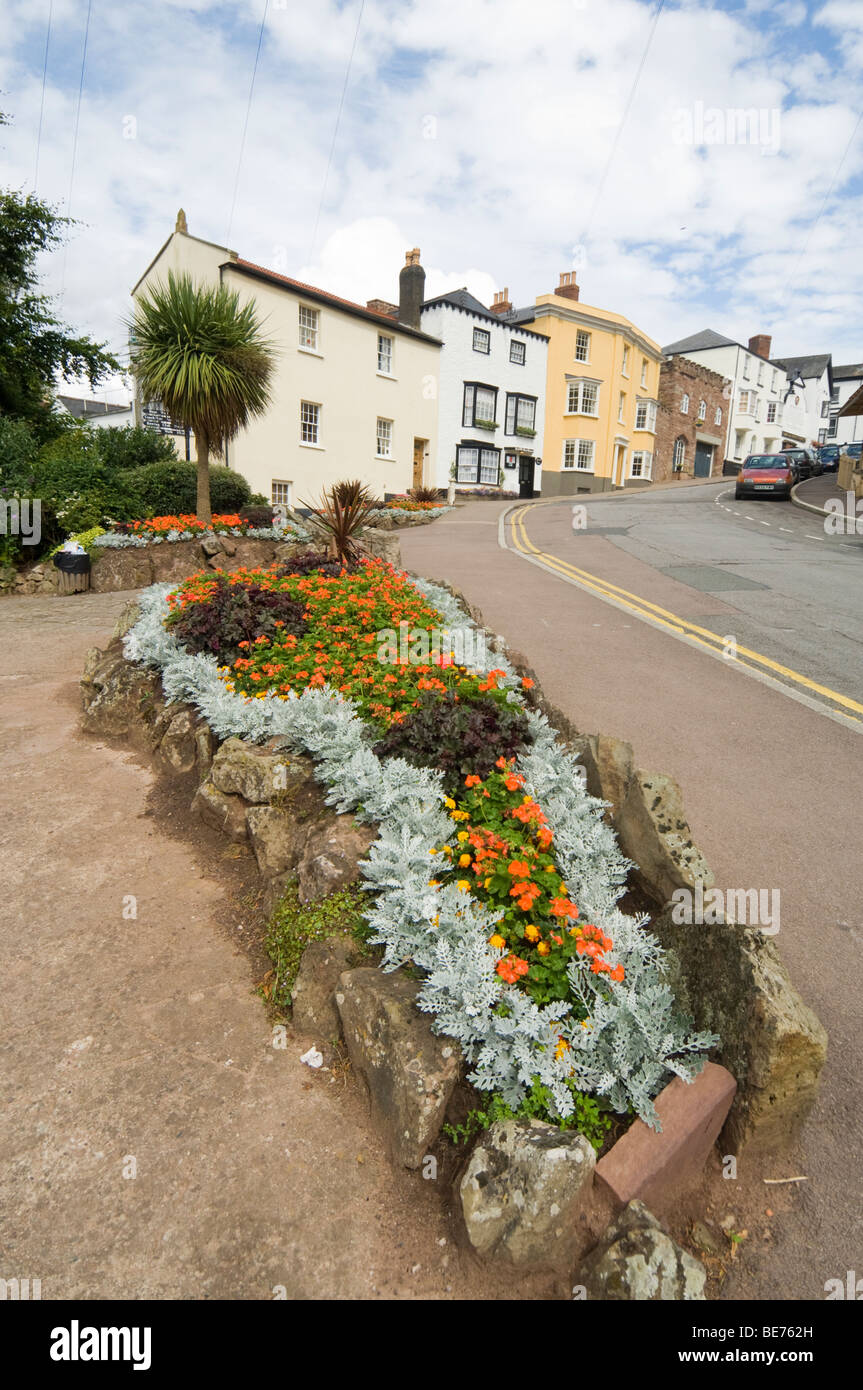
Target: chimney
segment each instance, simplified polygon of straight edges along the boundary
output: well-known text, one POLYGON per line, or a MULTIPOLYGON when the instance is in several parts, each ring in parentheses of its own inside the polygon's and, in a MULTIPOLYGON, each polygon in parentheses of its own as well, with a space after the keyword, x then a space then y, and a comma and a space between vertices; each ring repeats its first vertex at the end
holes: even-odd
POLYGON ((177 233, 188 234, 188 231, 186 215, 182 207, 178 212, 175 225, 175 232, 177 233))
POLYGON ((420 248, 414 248, 406 253, 406 262, 399 275, 399 295, 398 318, 400 323, 416 329, 420 329, 421 309, 424 297, 425 273, 420 263, 420 248))
POLYGON ((749 339, 748 347, 751 352, 764 358, 769 359, 772 339, 770 335, 758 334, 749 339))
POLYGON ((578 301, 580 292, 576 280, 576 275, 574 271, 560 272, 560 282, 554 293, 558 296, 578 301))
POLYGON ((493 301, 490 312, 496 315, 502 315, 511 312, 513 306, 509 298, 508 288, 506 286, 503 291, 494 293, 493 301))
POLYGON ((367 300, 366 308, 373 312, 396 318, 399 312, 399 306, 378 298, 367 300))

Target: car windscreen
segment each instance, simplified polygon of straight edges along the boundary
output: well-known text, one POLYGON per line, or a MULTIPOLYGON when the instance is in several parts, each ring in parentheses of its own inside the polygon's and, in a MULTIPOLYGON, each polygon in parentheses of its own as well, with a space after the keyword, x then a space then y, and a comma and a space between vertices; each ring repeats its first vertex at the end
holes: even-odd
POLYGON ((756 455, 748 457, 744 464, 744 469, 787 469, 789 465, 787 459, 781 455, 756 455))

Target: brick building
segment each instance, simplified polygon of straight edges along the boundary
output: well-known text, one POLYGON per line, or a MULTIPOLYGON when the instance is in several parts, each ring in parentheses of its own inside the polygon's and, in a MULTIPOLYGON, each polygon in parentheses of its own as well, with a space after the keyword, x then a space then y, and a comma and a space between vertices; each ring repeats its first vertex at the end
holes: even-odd
POLYGON ((732 392, 731 383, 721 375, 679 354, 664 358, 660 368, 655 446, 652 480, 657 482, 679 477, 707 477, 722 475, 727 418, 732 392))

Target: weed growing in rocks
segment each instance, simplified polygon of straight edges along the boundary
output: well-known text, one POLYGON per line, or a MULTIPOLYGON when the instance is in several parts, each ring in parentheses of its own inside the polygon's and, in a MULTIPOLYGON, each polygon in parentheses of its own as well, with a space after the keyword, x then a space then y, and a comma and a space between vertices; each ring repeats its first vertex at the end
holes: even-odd
POLYGON ((289 1013, 292 993, 304 950, 312 942, 338 935, 353 941, 361 954, 372 954, 368 942, 370 934, 365 914, 369 906, 368 895, 355 888, 345 889, 315 903, 300 902, 297 884, 291 884, 274 910, 267 927, 265 946, 273 964, 273 970, 262 988, 262 992, 269 1003, 281 1014, 289 1013))

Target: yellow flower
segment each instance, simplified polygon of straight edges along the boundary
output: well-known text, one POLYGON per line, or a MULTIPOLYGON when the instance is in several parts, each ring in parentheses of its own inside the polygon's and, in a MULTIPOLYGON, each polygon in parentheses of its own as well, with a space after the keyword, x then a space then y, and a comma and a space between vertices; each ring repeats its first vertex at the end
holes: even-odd
POLYGON ((465 831, 460 831, 457 835, 457 839, 459 843, 465 843, 469 838, 469 832, 465 831))
POLYGON ((484 886, 487 890, 490 886, 492 881, 490 877, 484 880, 484 886))
POLYGON ((565 1038, 561 1037, 559 1039, 555 1049, 555 1057, 559 1059, 564 1056, 567 1051, 570 1050, 570 1046, 565 1038))
POLYGON ((503 937, 496 933, 489 940, 489 944, 496 949, 505 949, 506 945, 506 941, 503 937))
POLYGON ((445 806, 450 809, 454 809, 456 804, 454 800, 447 797, 444 801, 445 806))
POLYGON ((436 914, 432 920, 432 925, 437 928, 439 924, 439 914, 436 914))
POLYGON ((467 880, 458 880, 457 885, 458 889, 462 891, 468 891, 471 886, 470 882, 467 880))
POLYGON ((470 854, 465 853, 460 856, 458 861, 459 867, 467 867, 472 863, 470 854))
POLYGON ((540 939, 540 933, 536 926, 530 923, 525 929, 524 935, 528 941, 534 942, 540 939))
POLYGON ((450 814, 452 820, 458 821, 456 822, 465 820, 469 818, 469 813, 465 811, 454 810, 450 814))
POLYGON ((448 857, 452 857, 453 850, 449 845, 445 845, 443 849, 443 853, 448 857))
POLYGON ((440 886, 439 881, 435 880, 430 880, 427 885, 431 887, 436 887, 440 886))
POLYGON ((433 856, 437 854, 438 850, 435 848, 430 848, 429 850, 429 854, 433 856))
POLYGON ((550 948, 547 942, 542 941, 537 947, 537 953, 544 957, 550 953, 550 948))

